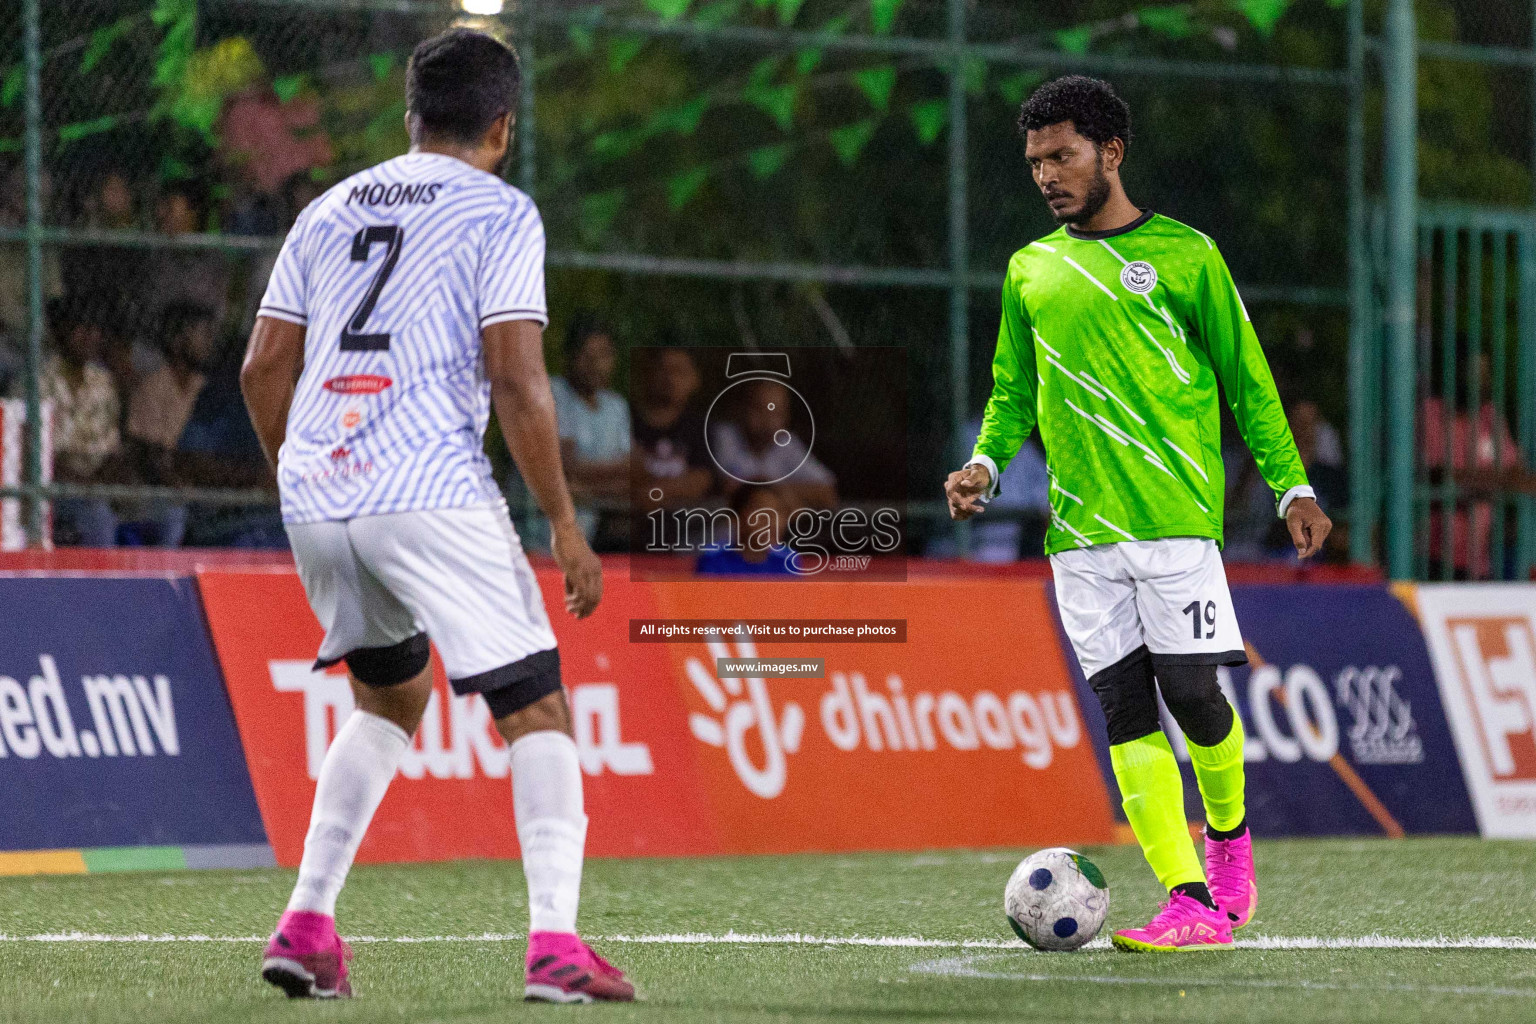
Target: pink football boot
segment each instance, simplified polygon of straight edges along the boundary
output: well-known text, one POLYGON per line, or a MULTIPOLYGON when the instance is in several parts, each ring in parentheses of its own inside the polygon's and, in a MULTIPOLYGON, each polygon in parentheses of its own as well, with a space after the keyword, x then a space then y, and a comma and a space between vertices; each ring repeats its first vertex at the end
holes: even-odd
POLYGON ((589 1003, 595 1001, 634 1001, 636 989, 619 970, 593 951, 574 934, 551 932, 532 932, 529 937, 526 965, 525 1000, 561 1003, 589 1003))
POLYGON ((1254 864, 1251 831, 1245 830, 1241 836, 1227 840, 1205 839, 1206 870, 1212 897, 1227 914, 1234 930, 1249 924, 1256 909, 1257 901, 1256 873, 1254 864))
POLYGON ((333 916, 308 911, 287 911, 282 916, 264 954, 262 976, 264 980, 282 989, 291 998, 348 998, 352 996, 347 964, 352 955, 350 947, 337 935, 333 916))
POLYGON ((1119 930, 1113 934, 1112 941, 1115 948, 1130 952, 1177 952, 1233 949, 1232 927, 1225 912, 1210 909, 1198 900, 1180 892, 1173 892, 1154 918, 1143 928, 1119 930))

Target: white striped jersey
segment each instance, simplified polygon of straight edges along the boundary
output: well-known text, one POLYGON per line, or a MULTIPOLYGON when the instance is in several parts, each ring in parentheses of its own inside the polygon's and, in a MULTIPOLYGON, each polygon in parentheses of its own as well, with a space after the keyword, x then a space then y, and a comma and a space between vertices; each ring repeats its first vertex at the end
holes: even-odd
POLYGON ((528 195, 452 156, 412 153, 387 161, 333 186, 300 214, 279 255, 258 313, 306 326, 304 365, 291 405, 277 472, 285 523, 307 523, 405 511, 465 507, 499 498, 482 444, 490 409, 490 388, 484 369, 481 329, 494 323, 523 319, 547 323, 544 270, 545 238, 539 212, 528 195))

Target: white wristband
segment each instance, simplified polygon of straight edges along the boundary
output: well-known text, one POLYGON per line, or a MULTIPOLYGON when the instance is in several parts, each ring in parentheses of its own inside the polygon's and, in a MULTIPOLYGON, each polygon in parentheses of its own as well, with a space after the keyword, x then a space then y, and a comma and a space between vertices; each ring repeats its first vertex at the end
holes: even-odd
POLYGON ((1296 498, 1305 497, 1315 500, 1316 496, 1314 489, 1308 485, 1297 485, 1286 491, 1279 501, 1277 509, 1278 518, 1284 519, 1290 505, 1296 498))
POLYGON ((981 465, 989 471, 990 481, 988 490, 981 500, 985 502, 996 496, 999 491, 1000 474, 994 461, 988 456, 979 452, 975 452, 962 468, 966 468, 973 465, 981 465))

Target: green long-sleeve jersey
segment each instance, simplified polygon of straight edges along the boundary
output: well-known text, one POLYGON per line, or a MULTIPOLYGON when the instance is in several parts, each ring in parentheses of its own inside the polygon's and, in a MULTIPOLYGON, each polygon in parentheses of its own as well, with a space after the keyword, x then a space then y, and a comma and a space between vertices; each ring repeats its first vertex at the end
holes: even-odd
POLYGON ((972 459, 991 469, 993 484, 1035 426, 1039 426, 1050 474, 1051 523, 1045 553, 1098 544, 1176 536, 1223 538, 1224 471, 1221 457, 1218 382, 1265 480, 1280 500, 1295 488, 1310 488, 1263 352, 1226 265, 1210 238, 1175 220, 1149 212, 1120 230, 1091 234, 1063 227, 1012 256, 1003 290, 1000 334, 993 365, 994 385, 972 459))

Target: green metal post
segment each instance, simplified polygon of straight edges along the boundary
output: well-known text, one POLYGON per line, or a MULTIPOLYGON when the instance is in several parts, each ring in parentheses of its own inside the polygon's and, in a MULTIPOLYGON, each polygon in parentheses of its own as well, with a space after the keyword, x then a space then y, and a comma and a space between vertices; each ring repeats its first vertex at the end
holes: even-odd
MULTIPOLYGON (((25 482, 29 487, 40 487, 43 479, 43 441, 40 385, 43 326, 42 209, 42 174, 40 0, 25 0, 23 11, 23 40, 25 71, 25 102, 24 161, 26 184, 26 240, 28 295, 28 326, 24 373, 27 426, 25 482)), ((44 541, 43 503, 35 491, 26 505, 26 534, 28 547, 40 547, 44 541)))
POLYGON ((1386 531, 1387 570, 1393 579, 1406 579, 1412 574, 1414 549, 1415 422, 1416 368, 1415 338, 1417 275, 1416 257, 1417 211, 1417 72, 1416 25, 1413 0, 1390 0, 1386 15, 1383 54, 1385 93, 1384 121, 1386 138, 1385 185, 1387 209, 1387 282, 1383 316, 1386 335, 1388 378, 1386 412, 1388 469, 1386 531))
POLYGON ((1439 500, 1441 531, 1441 553, 1439 577, 1442 581, 1452 580, 1454 571, 1452 537, 1446 532, 1453 521, 1457 498, 1454 464, 1457 363, 1456 358, 1456 340, 1458 324, 1458 245, 1459 231, 1448 225, 1442 232, 1442 316, 1440 344, 1442 377, 1440 389, 1442 448, 1439 456, 1442 476, 1439 500))
MULTIPOLYGON (((966 33, 966 0, 948 0, 950 57, 949 74, 949 156, 950 340, 951 411, 950 438, 962 437, 968 418, 969 368, 969 237, 968 228, 967 101, 964 56, 966 33)), ((969 555, 971 546, 971 531, 962 523, 957 538, 961 555, 969 555)))
POLYGON ((523 74, 519 99, 518 130, 519 182, 522 191, 533 197, 536 168, 535 159, 535 114, 534 33, 536 0, 522 0, 520 7, 521 32, 518 41, 518 53, 523 74))
MULTIPOLYGON (((1502 470, 1507 467, 1512 454, 1506 451, 1503 443, 1507 412, 1507 341, 1508 337, 1507 274, 1508 231, 1500 229, 1492 231, 1490 316, 1489 320, 1491 357, 1491 400, 1494 412, 1493 435, 1495 469, 1502 470)), ((1504 579, 1507 560, 1506 514, 1510 506, 1508 493, 1501 489, 1493 495, 1492 548, 1491 570, 1495 579, 1504 579)), ((1480 407, 1472 415, 1481 416, 1480 407)))
POLYGON ((1374 562, 1374 536, 1377 525, 1376 508, 1370 496, 1377 490, 1371 483, 1377 473, 1380 429, 1371 413, 1371 392, 1381 384, 1369 374, 1372 331, 1367 319, 1370 283, 1366 246, 1364 161, 1365 139, 1364 112, 1364 41, 1363 0, 1350 0, 1348 15, 1348 123, 1347 127, 1348 223, 1348 255, 1350 274, 1349 380, 1350 392, 1350 474, 1352 482, 1349 524, 1350 559, 1357 564, 1374 562))
MULTIPOLYGON (((1519 337, 1517 382, 1516 438, 1530 459, 1536 439, 1536 237, 1528 230, 1519 234, 1519 299, 1517 328, 1519 337)), ((1533 565, 1536 561, 1536 499, 1523 493, 1517 500, 1519 515, 1516 575, 1521 581, 1530 580, 1533 565)))

